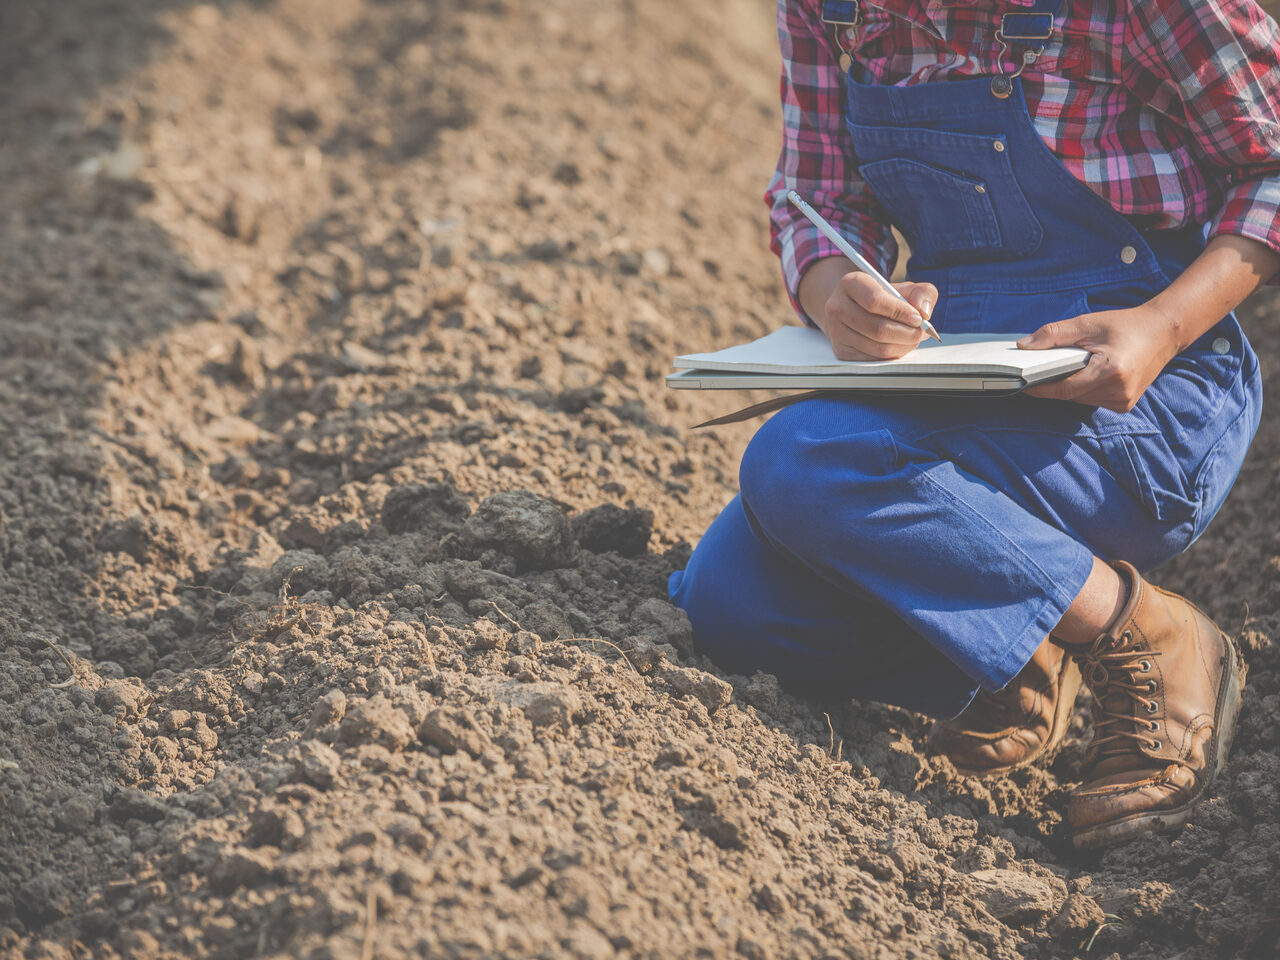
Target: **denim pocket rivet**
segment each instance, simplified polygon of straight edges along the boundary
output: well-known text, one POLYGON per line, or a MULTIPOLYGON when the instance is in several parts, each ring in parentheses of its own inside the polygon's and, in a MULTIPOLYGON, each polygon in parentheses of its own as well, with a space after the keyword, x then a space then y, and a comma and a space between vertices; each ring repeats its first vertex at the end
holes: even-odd
POLYGON ((1120 252, 1120 259, 1125 264, 1131 264, 1135 262, 1137 258, 1137 251, 1133 246, 1125 245, 1120 252))
POLYGON ((985 186, 979 184, 974 187, 976 193, 981 194, 985 194, 986 190, 985 186))
POLYGON ((1004 141, 997 140, 993 142, 993 149, 997 152, 1004 152, 1005 148, 1004 141))

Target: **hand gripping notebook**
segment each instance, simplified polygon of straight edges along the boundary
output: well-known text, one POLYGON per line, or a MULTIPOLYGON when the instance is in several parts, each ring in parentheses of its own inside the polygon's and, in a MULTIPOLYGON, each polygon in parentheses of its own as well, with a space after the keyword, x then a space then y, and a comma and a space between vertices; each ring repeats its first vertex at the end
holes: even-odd
MULTIPOLYGON (((825 335, 816 329, 787 326, 757 340, 715 352, 685 355, 675 358, 676 371, 665 378, 669 387, 684 389, 763 389, 821 391, 867 390, 871 391, 994 395, 1015 393, 1027 387, 1066 376, 1086 366, 1089 352, 1078 347, 1060 347, 1043 350, 1022 350, 1015 345, 1021 334, 948 334, 944 343, 927 340, 901 359, 880 361, 844 361, 837 359, 825 335)), ((801 397, 788 397, 771 400, 710 423, 744 419, 780 407, 801 397)))

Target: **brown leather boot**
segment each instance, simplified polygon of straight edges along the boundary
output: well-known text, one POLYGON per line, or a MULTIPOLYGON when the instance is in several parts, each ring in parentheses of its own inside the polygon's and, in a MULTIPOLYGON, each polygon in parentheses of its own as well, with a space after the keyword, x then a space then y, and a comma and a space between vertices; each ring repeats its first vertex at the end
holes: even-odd
POLYGON ((1055 645, 1046 640, 1037 650, 1028 663, 1004 689, 997 693, 980 692, 970 705, 955 719, 936 723, 929 734, 928 745, 929 752, 946 755, 960 772, 969 776, 996 776, 1030 764, 1056 749, 1067 729, 1081 681, 1079 670, 1071 659, 1055 645))
POLYGON ((1145 833, 1173 829, 1185 823, 1224 764, 1240 710, 1246 667, 1235 645, 1208 616, 1184 598, 1149 585, 1130 564, 1116 562, 1115 567, 1131 588, 1128 602, 1111 627, 1092 644, 1070 650, 1094 696, 1094 738, 1085 759, 1082 785, 1069 797, 1067 814, 1077 849, 1091 849, 1114 844, 1145 833))

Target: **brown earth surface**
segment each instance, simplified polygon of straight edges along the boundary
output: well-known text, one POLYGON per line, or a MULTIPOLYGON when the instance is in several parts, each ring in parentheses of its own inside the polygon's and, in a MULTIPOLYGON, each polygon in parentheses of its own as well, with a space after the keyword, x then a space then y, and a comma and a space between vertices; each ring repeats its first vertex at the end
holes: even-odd
MULTIPOLYGON (((750 426, 699 434, 688 428, 733 401, 663 391, 670 356, 761 333, 787 314, 758 201, 777 149, 776 58, 768 0, 478 2, 65 0, 0 4, 0 834, 0 957, 861 957, 1275 957, 1280 938, 1280 501, 1280 420, 1269 414, 1231 500, 1202 542, 1157 577, 1242 633, 1251 682, 1233 757, 1213 797, 1183 832, 1087 857, 1072 852, 1061 819, 1087 734, 1082 707, 1067 747, 1050 767, 980 783, 923 754, 924 718, 874 705, 798 701, 766 676, 724 676, 693 653, 687 620, 665 601, 664 581, 732 491, 750 426)), ((1273 378, 1280 300, 1267 290, 1245 312, 1273 378)))

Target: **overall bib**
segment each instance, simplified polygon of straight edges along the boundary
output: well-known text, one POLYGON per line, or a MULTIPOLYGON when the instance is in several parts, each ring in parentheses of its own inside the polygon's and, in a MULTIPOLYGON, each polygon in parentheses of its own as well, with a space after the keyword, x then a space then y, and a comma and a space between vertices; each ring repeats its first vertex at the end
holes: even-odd
MULTIPOLYGON (((740 493, 710 526, 684 570, 671 575, 670 596, 690 616, 701 651, 731 673, 768 671, 801 692, 883 701, 945 718, 959 713, 979 689, 1000 690, 1020 671, 1081 590, 1096 556, 1150 569, 1185 551, 1219 510, 1235 480, 1258 424, 1262 402, 1257 360, 1233 314, 1173 359, 1129 414, 1024 396, 992 398, 826 396, 796 403, 773 416, 753 437, 740 468, 740 493)), ((1065 170, 1034 129, 1018 79, 1007 98, 996 97, 990 77, 905 86, 866 86, 849 78, 847 120, 862 178, 910 243, 909 279, 935 283, 941 294, 932 318, 940 332, 1031 332, 1042 324, 1091 312, 1137 306, 1167 286, 1204 248, 1200 229, 1143 232, 1065 170)))

